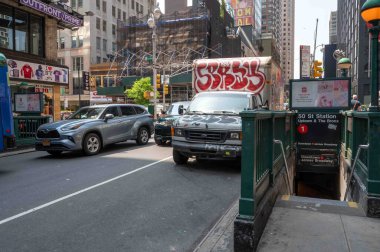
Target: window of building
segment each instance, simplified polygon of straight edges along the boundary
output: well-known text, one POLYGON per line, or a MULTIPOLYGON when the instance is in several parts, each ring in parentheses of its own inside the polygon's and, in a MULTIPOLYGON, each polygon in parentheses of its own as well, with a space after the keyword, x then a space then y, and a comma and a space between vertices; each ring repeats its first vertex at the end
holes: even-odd
POLYGON ((83 45, 83 37, 84 36, 80 35, 78 37, 78 47, 82 47, 83 45))
POLYGON ((106 32, 107 30, 107 24, 106 20, 103 20, 103 31, 106 32))
POLYGON ((105 51, 106 53, 107 49, 107 40, 105 39, 103 39, 103 51, 105 51))
POLYGON ((13 32, 14 32, 12 23, 13 17, 12 12, 12 8, 7 6, 1 5, 0 6, 0 28, 2 32, 3 30, 3 34, 4 35, 0 36, 0 48, 4 48, 13 50, 14 48, 13 41, 14 43, 14 36, 13 32))
MULTIPOLYGON (((101 85, 101 76, 97 76, 95 77, 96 87, 100 87, 101 85)), ((99 58, 99 63, 101 63, 101 57, 96 57, 99 58)))
POLYGON ((15 26, 15 50, 17 51, 24 52, 28 53, 29 52, 28 47, 29 49, 28 41, 29 43, 28 22, 28 16, 26 12, 21 12, 23 11, 16 10, 15 13, 15 20, 14 18, 15 26))
POLYGON ((84 7, 83 6, 83 0, 78 0, 78 8, 84 7))
MULTIPOLYGON (((101 63, 101 58, 102 57, 98 56, 96 58, 96 63, 99 64, 101 63)), ((100 84, 99 83, 99 85, 100 85, 100 84)), ((98 86, 98 85, 97 84, 97 86, 98 86)))
POLYGON ((60 45, 60 49, 64 49, 65 47, 65 38, 64 37, 60 37, 59 42, 60 45))
POLYGON ((101 38, 100 37, 96 37, 96 48, 97 50, 101 50, 101 38))
POLYGON ((131 0, 131 8, 134 9, 135 9, 135 0, 131 0))
POLYGON ((103 12, 107 12, 107 4, 105 0, 104 2, 103 0, 102 5, 103 12))
POLYGON ((117 47, 117 45, 114 41, 112 44, 112 50, 115 51, 116 51, 117 47))
POLYGON ((123 12, 123 21, 126 21, 126 12, 123 12))
POLYGON ((118 17, 117 17, 120 21, 121 19, 121 11, 122 10, 118 9, 118 17))
POLYGON ((101 29, 100 26, 100 18, 97 17, 96 20, 96 29, 100 30, 101 29))
POLYGON ((126 4, 126 0, 123 0, 123 4, 126 4))
POLYGON ((114 6, 112 6, 112 16, 115 17, 116 15, 116 7, 114 6))
POLYGON ((43 40, 43 19, 40 17, 32 15, 30 15, 30 49, 32 54, 42 56, 44 51, 42 42, 43 40))
POLYGON ((57 61, 59 65, 65 65, 65 59, 63 58, 57 58, 57 61))
POLYGON ((100 10, 100 0, 96 0, 96 6, 97 10, 100 10))
POLYGON ((71 6, 72 8, 76 8, 76 4, 77 6, 76 1, 77 0, 71 0, 71 6))
POLYGON ((72 57, 73 71, 83 71, 84 67, 83 66, 83 57, 72 57))
POLYGON ((112 24, 112 35, 116 35, 116 25, 114 24, 112 24))
POLYGON ((71 48, 76 48, 77 46, 77 36, 72 36, 71 41, 71 48))

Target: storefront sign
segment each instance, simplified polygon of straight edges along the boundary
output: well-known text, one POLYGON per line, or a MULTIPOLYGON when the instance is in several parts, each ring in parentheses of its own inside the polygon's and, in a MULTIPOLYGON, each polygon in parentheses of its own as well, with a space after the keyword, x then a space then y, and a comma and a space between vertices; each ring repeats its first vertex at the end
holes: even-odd
POLYGON ((339 155, 341 131, 341 115, 337 113, 310 113, 306 112, 304 113, 298 113, 296 121, 297 162, 297 165, 301 167, 337 167, 339 163, 339 155))
POLYGON ((39 92, 52 94, 53 93, 53 89, 52 86, 47 85, 43 85, 37 84, 35 86, 35 92, 39 92))
POLYGON ((85 71, 83 71, 82 74, 83 87, 85 91, 90 91, 90 77, 89 72, 85 71))
POLYGON ((234 10, 235 26, 241 26, 254 25, 253 19, 254 13, 254 5, 253 0, 228 0, 227 2, 234 10))
POLYGON ((67 68, 62 68, 41 64, 27 62, 10 59, 7 60, 8 66, 8 74, 10 78, 15 78, 19 79, 28 80, 42 81, 68 85, 68 74, 69 72, 67 68))
POLYGON ((112 98, 106 97, 107 96, 97 95, 97 91, 91 91, 90 94, 90 101, 92 104, 97 103, 108 103, 112 102, 112 98))
POLYGON ((350 81, 347 79, 325 80, 311 80, 291 81, 291 96, 290 107, 293 109, 324 108, 333 109, 348 109, 349 107, 350 95, 349 91, 350 85, 350 81))
POLYGON ((45 14, 53 17, 61 21, 77 27, 83 26, 83 20, 68 13, 63 10, 37 0, 19 0, 19 3, 23 5, 27 6, 45 14))

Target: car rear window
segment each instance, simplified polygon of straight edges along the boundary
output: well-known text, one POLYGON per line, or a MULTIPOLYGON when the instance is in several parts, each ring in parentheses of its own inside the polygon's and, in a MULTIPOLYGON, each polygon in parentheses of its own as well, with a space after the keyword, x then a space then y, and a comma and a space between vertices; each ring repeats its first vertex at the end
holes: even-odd
POLYGON ((134 107, 137 113, 138 114, 142 114, 146 112, 147 111, 143 109, 143 108, 135 106, 136 107, 134 107))
POLYGON ((136 112, 133 108, 132 106, 122 106, 120 107, 122 114, 122 116, 126 116, 135 115, 136 113, 136 112))

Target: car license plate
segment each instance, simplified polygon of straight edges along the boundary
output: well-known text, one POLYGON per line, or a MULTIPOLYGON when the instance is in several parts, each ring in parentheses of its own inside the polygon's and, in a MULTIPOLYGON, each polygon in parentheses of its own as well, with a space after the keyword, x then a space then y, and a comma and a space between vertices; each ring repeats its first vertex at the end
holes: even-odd
POLYGON ((42 145, 46 147, 46 146, 50 146, 50 140, 46 139, 42 140, 42 145))

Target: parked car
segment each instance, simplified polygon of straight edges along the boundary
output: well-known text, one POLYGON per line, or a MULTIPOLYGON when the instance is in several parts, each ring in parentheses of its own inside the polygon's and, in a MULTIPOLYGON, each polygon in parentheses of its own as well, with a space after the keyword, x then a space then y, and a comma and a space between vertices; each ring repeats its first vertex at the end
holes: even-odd
POLYGON ((130 140, 136 140, 137 144, 143 145, 148 143, 149 139, 154 132, 153 117, 143 106, 127 104, 111 104, 107 105, 100 105, 84 107, 80 109, 65 120, 41 125, 38 129, 36 134, 35 147, 37 151, 46 151, 53 155, 58 155, 65 151, 72 151, 81 150, 87 155, 96 155, 105 146, 114 143, 130 140))
POLYGON ((154 139, 157 145, 162 145, 166 143, 167 142, 171 142, 171 126, 174 120, 176 120, 183 112, 189 105, 191 103, 188 101, 184 101, 180 102, 172 103, 169 107, 166 113, 160 117, 155 125, 155 132, 154 139))

